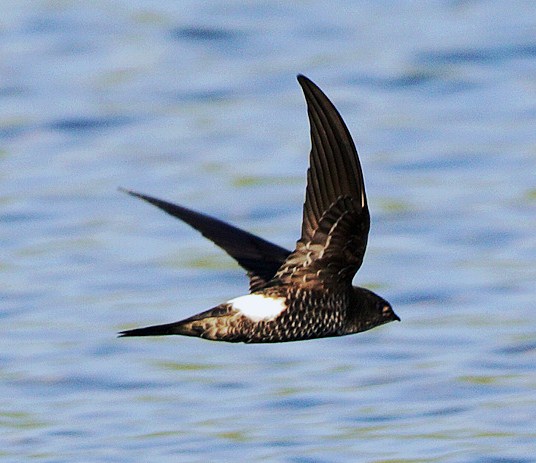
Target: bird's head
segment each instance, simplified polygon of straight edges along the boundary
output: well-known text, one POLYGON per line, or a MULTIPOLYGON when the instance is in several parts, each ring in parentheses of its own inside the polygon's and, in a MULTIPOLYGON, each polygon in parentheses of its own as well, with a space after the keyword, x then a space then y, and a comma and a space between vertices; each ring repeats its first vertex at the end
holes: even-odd
POLYGON ((393 321, 400 321, 400 319, 393 310, 389 302, 373 292, 367 289, 358 287, 353 287, 353 299, 351 308, 348 314, 351 332, 355 333, 368 330, 377 326, 393 321))

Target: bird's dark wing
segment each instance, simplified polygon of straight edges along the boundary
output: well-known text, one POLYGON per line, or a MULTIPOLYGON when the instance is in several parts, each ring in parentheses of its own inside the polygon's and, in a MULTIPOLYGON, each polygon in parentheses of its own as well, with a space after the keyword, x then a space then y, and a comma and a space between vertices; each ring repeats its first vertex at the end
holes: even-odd
POLYGON ((188 224, 225 251, 239 263, 247 272, 250 282, 250 292, 255 291, 263 287, 275 274, 291 252, 250 233, 233 226, 215 218, 175 204, 146 195, 127 190, 122 191, 146 201, 188 224))
POLYGON ((301 75, 297 78, 303 90, 307 104, 312 145, 310 156, 310 166, 307 173, 307 184, 303 214, 302 234, 295 250, 279 270, 277 276, 282 281, 298 280, 320 285, 349 284, 362 263, 367 241, 370 222, 362 171, 355 146, 348 130, 339 113, 323 92, 309 79, 301 75))

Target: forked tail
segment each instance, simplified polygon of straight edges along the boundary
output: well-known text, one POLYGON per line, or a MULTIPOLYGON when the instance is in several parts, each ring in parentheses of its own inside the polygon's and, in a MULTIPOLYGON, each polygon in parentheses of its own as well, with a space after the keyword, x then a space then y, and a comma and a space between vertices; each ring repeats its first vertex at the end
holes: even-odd
POLYGON ((174 322, 176 323, 163 324, 129 330, 122 331, 118 333, 119 337, 152 336, 179 335, 189 335, 188 330, 185 330, 182 322, 174 322))

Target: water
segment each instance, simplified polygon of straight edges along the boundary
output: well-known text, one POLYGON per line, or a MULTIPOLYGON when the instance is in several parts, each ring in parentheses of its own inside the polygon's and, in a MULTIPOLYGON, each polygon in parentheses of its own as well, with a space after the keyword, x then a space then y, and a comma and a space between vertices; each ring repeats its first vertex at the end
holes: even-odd
POLYGON ((343 2, 327 5, 323 2, 96 2, 4 1, 0 7, 0 313, 3 328, 0 343, 0 460, 54 462, 231 462, 238 461, 299 463, 370 462, 526 463, 536 461, 536 323, 534 314, 536 263, 536 5, 531 1, 343 2), (294 75, 300 71, 315 80, 338 105, 356 140, 364 168, 373 221, 366 261, 355 282, 376 290, 392 302, 402 321, 351 337, 267 346, 230 345, 186 338, 116 339, 117 330, 177 320, 244 293, 248 281, 228 257, 184 225, 116 190, 122 185, 209 212, 289 248, 298 237, 309 143, 305 105, 294 75))

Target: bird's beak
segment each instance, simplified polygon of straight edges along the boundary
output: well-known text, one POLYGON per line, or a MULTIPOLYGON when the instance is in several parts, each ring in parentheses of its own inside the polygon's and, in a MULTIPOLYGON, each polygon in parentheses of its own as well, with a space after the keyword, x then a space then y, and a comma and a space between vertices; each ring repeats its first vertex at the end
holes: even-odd
POLYGON ((401 320, 396 313, 395 313, 390 305, 386 305, 383 309, 383 316, 391 321, 401 321, 401 320))

